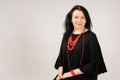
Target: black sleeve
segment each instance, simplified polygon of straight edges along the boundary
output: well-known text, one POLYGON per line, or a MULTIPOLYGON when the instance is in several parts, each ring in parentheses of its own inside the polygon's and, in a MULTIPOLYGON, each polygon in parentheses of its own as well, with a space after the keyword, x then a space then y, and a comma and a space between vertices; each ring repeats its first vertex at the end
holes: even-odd
POLYGON ((64 35, 63 37, 60 48, 59 54, 56 61, 55 66, 54 64, 55 69, 59 69, 57 68, 64 65, 64 57, 63 53, 64 53, 62 48, 63 48, 64 39, 64 35))
POLYGON ((97 74, 103 73, 107 71, 106 68, 103 58, 101 50, 99 43, 95 34, 93 35, 92 36, 89 41, 89 45, 88 45, 90 56, 91 54, 90 58, 90 62, 81 68, 80 69, 84 74, 95 75, 99 75, 97 74))

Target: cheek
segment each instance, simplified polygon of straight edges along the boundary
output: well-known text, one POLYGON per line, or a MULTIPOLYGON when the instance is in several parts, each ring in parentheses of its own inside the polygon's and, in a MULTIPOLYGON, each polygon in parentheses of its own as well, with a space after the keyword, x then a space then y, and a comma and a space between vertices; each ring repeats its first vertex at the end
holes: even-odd
POLYGON ((87 22, 85 18, 84 20, 85 24, 87 22))
POLYGON ((77 22, 73 20, 72 23, 74 25, 78 24, 77 23, 77 22))
POLYGON ((86 24, 86 21, 84 21, 84 24, 86 24))
POLYGON ((71 21, 72 23, 76 23, 78 21, 76 19, 72 19, 71 21))
POLYGON ((86 20, 81 21, 85 24, 86 24, 86 20))
POLYGON ((71 20, 72 24, 74 21, 73 17, 71 20))

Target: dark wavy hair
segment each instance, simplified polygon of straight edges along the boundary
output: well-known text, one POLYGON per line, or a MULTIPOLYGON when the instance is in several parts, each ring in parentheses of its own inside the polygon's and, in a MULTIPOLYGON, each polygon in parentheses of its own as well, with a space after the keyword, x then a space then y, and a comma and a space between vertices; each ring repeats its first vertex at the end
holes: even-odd
POLYGON ((65 31, 64 36, 65 34, 68 38, 72 32, 74 28, 72 22, 71 23, 72 15, 72 14, 74 10, 78 10, 82 11, 86 19, 85 29, 86 28, 89 30, 91 30, 92 23, 88 12, 86 8, 80 5, 75 5, 66 16, 64 24, 65 31))

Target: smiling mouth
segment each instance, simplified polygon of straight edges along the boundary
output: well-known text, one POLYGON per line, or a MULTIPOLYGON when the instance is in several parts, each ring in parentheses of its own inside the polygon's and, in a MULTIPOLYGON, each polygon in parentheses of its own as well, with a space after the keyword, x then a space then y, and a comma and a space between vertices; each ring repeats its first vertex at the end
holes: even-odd
POLYGON ((83 25, 81 24, 76 24, 79 25, 83 25))

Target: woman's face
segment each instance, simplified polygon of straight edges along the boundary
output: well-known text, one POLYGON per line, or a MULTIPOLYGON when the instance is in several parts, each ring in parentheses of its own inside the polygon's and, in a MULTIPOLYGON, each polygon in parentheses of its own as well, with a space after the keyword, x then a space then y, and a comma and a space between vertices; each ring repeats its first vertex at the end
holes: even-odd
POLYGON ((78 10, 74 10, 72 14, 72 20, 71 20, 73 24, 74 28, 79 29, 83 28, 84 26, 85 28, 86 20, 86 19, 82 11, 78 10))

